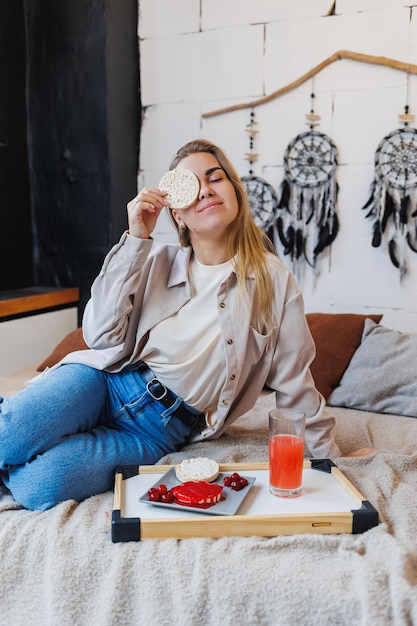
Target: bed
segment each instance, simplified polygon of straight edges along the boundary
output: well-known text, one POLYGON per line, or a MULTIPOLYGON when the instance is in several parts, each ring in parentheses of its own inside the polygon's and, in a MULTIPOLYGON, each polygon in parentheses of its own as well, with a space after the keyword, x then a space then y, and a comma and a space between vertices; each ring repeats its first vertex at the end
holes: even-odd
MULTIPOLYGON (((335 438, 343 454, 365 446, 377 448, 374 456, 334 459, 346 478, 372 503, 379 513, 379 524, 363 533, 322 534, 308 533, 269 537, 249 536, 111 542, 113 491, 94 496, 83 502, 67 501, 46 512, 30 512, 19 507, 4 487, 0 487, 0 543, 1 621, 6 624, 107 626, 117 624, 153 626, 237 625, 246 624, 298 626, 417 624, 417 419, 415 383, 417 336, 387 329, 379 323, 381 316, 311 314, 308 319, 318 352, 312 369, 317 385, 328 400, 329 409, 336 417, 335 438)), ((198 442, 160 460, 164 466, 195 456, 208 456, 226 464, 267 460, 267 415, 274 398, 265 391, 254 408, 238 420, 219 440, 198 442)), ((0 379, 0 395, 13 394, 36 373, 37 366, 0 379)), ((67 351, 81 347, 82 340, 79 329, 66 338, 46 360, 49 365, 67 351)))

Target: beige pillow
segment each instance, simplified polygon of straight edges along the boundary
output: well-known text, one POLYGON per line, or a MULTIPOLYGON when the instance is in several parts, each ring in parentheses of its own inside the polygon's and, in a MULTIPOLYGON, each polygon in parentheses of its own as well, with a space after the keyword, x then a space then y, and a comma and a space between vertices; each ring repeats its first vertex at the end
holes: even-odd
POLYGON ((333 392, 328 401, 329 405, 346 407, 375 412, 417 417, 417 334, 399 332, 376 324, 368 319, 365 324, 362 343, 355 353, 337 388, 333 392))

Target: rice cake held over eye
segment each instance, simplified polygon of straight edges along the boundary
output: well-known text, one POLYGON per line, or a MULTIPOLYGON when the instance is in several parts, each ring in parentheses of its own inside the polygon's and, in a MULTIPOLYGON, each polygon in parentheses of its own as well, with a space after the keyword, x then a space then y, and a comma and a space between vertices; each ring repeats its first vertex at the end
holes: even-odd
POLYGON ((184 168, 177 168, 167 171, 159 182, 158 188, 162 191, 167 191, 166 199, 169 203, 170 208, 179 210, 187 208, 193 204, 197 199, 200 189, 199 180, 193 172, 184 168))

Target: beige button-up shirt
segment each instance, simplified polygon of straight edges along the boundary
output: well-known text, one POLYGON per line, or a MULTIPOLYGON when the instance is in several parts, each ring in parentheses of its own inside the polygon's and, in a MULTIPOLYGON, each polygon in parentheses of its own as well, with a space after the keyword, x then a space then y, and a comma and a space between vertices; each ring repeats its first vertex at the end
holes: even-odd
MULTIPOLYGON (((222 388, 217 409, 217 421, 213 428, 208 427, 194 436, 194 440, 218 437, 240 416, 253 407, 265 385, 275 392, 277 406, 301 409, 306 415, 306 443, 314 458, 334 458, 341 455, 331 435, 335 420, 327 411, 324 399, 316 389, 309 367, 315 355, 315 346, 306 321, 302 296, 293 276, 283 263, 271 254, 268 261, 274 288, 273 316, 276 323, 270 335, 262 335, 250 325, 251 303, 238 294, 236 275, 233 271, 221 285, 218 294, 218 311, 225 354, 227 377, 222 388)), ((91 350, 75 352, 65 357, 60 363, 77 362, 114 373, 139 360, 150 329, 156 324, 177 312, 191 297, 187 271, 191 249, 139 239, 124 233, 119 241, 107 254, 100 273, 93 284, 90 299, 85 309, 83 321, 83 335, 91 350)), ((249 293, 253 291, 254 276, 247 276, 249 293)))

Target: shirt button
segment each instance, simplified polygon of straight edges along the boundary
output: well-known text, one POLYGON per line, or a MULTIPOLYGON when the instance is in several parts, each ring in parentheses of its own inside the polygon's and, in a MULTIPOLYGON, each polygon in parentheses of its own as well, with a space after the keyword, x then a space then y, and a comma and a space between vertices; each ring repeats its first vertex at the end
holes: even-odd
POLYGON ((235 380, 236 376, 234 374, 230 376, 231 381, 232 380, 235 380))
POLYGON ((232 339, 228 339, 227 341, 228 345, 232 345, 233 344, 233 340, 232 339))
POLYGON ((220 304, 220 308, 224 308, 223 309, 227 307, 227 304, 224 302, 223 302, 220 304))
POLYGON ((223 400, 222 403, 223 406, 227 406, 228 405, 228 401, 227 400, 223 400))

